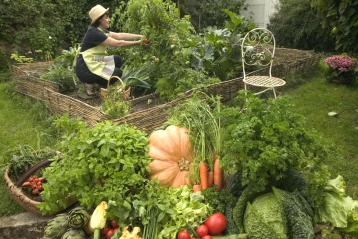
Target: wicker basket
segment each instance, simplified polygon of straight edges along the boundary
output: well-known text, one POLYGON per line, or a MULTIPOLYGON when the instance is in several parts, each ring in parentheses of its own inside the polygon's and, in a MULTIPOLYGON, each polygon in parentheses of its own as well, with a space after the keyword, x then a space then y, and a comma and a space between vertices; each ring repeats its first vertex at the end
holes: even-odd
POLYGON ((28 75, 18 75, 16 81, 15 87, 15 91, 39 100, 43 101, 45 100, 46 92, 46 88, 58 92, 59 90, 59 86, 57 83, 39 78, 30 76, 28 75))
MULTIPOLYGON (((131 91, 131 87, 125 87, 124 82, 117 76, 113 76, 109 79, 115 78, 118 79, 118 80, 121 84, 122 88, 120 89, 122 93, 124 100, 128 100, 130 96, 131 91)), ((108 90, 103 88, 100 88, 100 97, 103 99, 107 91, 108 90)), ((110 79, 107 84, 107 88, 110 86, 110 79)))
MULTIPOLYGON (((4 178, 7 188, 8 192, 15 202, 16 202, 22 207, 29 212, 40 215, 42 215, 41 210, 35 206, 41 203, 30 198, 24 193, 23 192, 21 187, 15 186, 21 184, 27 179, 20 179, 16 182, 15 183, 10 179, 9 174, 9 173, 11 166, 10 166, 8 167, 7 167, 4 173, 4 178)), ((56 212, 51 213, 55 214, 63 210, 64 210, 72 205, 78 201, 75 200, 71 200, 67 206, 61 210, 56 212)), ((47 160, 45 165, 43 166, 47 166, 52 162, 49 160, 47 160)), ((28 171, 29 172, 33 171, 32 169, 36 167, 34 166, 33 168, 28 171)), ((36 171, 32 172, 35 173, 36 171)))
POLYGON ((86 103, 71 97, 52 90, 47 88, 45 96, 45 104, 48 109, 53 113, 62 115, 68 112, 69 117, 76 118, 80 117, 84 121, 90 126, 94 126, 97 123, 102 121, 106 119, 106 114, 101 110, 86 103))

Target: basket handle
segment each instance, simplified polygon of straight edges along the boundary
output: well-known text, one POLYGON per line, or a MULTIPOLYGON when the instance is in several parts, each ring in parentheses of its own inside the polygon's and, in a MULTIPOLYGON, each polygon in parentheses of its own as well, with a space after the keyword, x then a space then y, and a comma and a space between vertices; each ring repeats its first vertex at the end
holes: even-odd
POLYGON ((122 91, 126 90, 125 89, 125 86, 123 81, 122 81, 120 77, 116 76, 111 76, 109 80, 108 79, 107 88, 108 88, 110 84, 110 80, 113 78, 114 78, 118 79, 122 86, 122 91))
MULTIPOLYGON (((38 170, 43 167, 46 167, 50 165, 53 161, 53 160, 46 159, 42 161, 35 165, 24 173, 15 183, 16 188, 17 187, 21 187, 22 184, 28 180, 28 178, 38 170)), ((58 161, 62 160, 62 158, 58 158, 58 161)))

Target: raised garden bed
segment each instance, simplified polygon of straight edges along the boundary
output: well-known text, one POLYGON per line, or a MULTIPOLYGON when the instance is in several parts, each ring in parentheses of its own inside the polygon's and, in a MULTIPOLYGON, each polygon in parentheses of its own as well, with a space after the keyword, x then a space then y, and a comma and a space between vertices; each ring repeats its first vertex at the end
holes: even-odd
MULTIPOLYGON (((99 106, 100 98, 94 99, 80 99, 77 94, 65 95, 58 92, 58 87, 50 82, 46 85, 42 79, 21 75, 16 75, 19 79, 17 82, 15 90, 19 92, 44 101, 47 107, 52 113, 61 114, 68 112, 70 117, 80 117, 91 126, 106 119, 106 115, 99 106)), ((148 132, 161 125, 166 119, 171 108, 191 95, 192 89, 177 99, 171 102, 161 102, 155 94, 150 95, 130 100, 131 106, 131 114, 119 119, 113 120, 113 122, 120 123, 126 122, 134 125, 148 132)), ((283 48, 277 48, 275 63, 272 69, 272 76, 283 78, 290 74, 306 70, 317 64, 320 56, 311 51, 283 48)), ((210 85, 206 87, 207 93, 213 95, 220 95, 223 101, 229 100, 236 96, 238 91, 244 88, 242 77, 210 85)), ((34 63, 19 65, 20 74, 26 73, 30 74, 34 63)), ((266 74, 268 69, 264 69, 248 73, 253 75, 266 74)), ((38 69, 44 69, 49 63, 42 63, 42 68, 38 66, 38 69)))

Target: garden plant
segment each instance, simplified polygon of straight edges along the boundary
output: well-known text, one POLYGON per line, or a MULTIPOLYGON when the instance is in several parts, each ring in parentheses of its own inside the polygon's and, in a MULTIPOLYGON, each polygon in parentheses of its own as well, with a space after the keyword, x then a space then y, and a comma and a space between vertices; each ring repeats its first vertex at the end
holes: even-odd
MULTIPOLYGON (((149 48, 108 49, 124 56, 126 68, 136 84, 126 80, 127 86, 134 87, 137 94, 157 93, 161 99, 172 100, 191 89, 192 95, 172 108, 165 123, 150 132, 145 132, 127 123, 117 124, 107 119, 91 127, 79 118, 73 118, 68 114, 50 116, 44 106, 12 91, 16 80, 0 83, 1 113, 4 117, 2 132, 13 132, 0 137, 12 150, 7 150, 0 144, 1 170, 10 168, 9 175, 15 182, 30 167, 37 164, 46 157, 50 164, 29 177, 21 189, 29 197, 38 200, 37 208, 45 215, 57 215, 49 220, 43 232, 46 238, 73 238, 116 239, 133 238, 153 239, 176 238, 180 239, 275 238, 291 238, 358 237, 358 204, 356 180, 357 100, 356 80, 349 85, 333 84, 325 79, 327 67, 338 68, 330 54, 305 72, 286 76, 287 85, 276 100, 269 95, 255 96, 251 91, 239 90, 235 96, 227 100, 205 93, 205 86, 229 80, 240 75, 238 44, 242 35, 256 26, 244 18, 239 14, 228 9, 221 11, 226 14, 225 28, 210 26, 197 35, 189 16, 183 16, 173 1, 146 0, 131 0, 114 6, 113 26, 145 35, 152 42, 149 48), (12 135, 32 126, 23 123, 33 123, 33 130, 15 139, 12 135), (76 204, 70 211, 58 213, 69 206, 74 200, 76 204), (51 155, 41 156, 36 152, 50 150, 51 155), (144 69, 145 72, 130 74, 133 69, 144 69)), ((72 71, 76 43, 71 43, 73 47, 54 60, 57 65, 43 76, 61 80, 62 71, 72 71)), ((107 88, 103 108, 110 112, 125 115, 130 113, 128 102, 112 88, 107 88)), ((352 57, 339 56, 340 72, 357 67, 352 52, 352 57)), ((77 82, 68 74, 62 87, 72 89, 77 82)), ((10 212, 3 206, 0 213, 6 215, 24 210, 17 208, 10 212)), ((346 43, 344 47, 352 49, 352 45, 346 43)), ((344 37, 337 42, 345 43, 344 37)), ((0 191, 6 191, 6 185, 0 191)))

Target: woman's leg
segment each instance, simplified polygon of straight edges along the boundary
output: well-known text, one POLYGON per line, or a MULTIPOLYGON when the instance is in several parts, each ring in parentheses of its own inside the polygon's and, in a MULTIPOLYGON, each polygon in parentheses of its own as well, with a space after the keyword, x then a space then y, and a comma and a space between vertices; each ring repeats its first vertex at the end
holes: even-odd
MULTIPOLYGON (((120 78, 122 77, 123 73, 121 69, 120 68, 122 65, 122 60, 121 56, 117 55, 114 55, 115 68, 113 72, 112 76, 118 76, 120 78)), ((119 80, 117 78, 113 78, 110 80, 110 84, 113 84, 119 80)))

